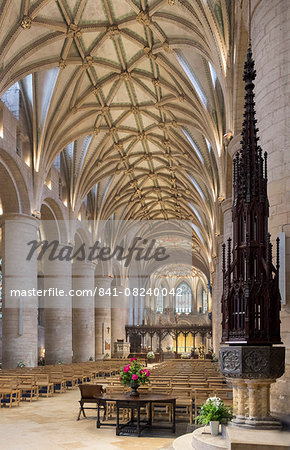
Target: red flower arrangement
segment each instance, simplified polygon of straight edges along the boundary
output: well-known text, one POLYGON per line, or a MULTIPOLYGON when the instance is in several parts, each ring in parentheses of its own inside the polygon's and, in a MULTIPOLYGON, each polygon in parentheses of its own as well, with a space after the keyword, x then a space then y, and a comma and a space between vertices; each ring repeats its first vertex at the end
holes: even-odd
POLYGON ((120 374, 120 380, 123 385, 129 386, 135 391, 141 384, 145 386, 145 383, 149 382, 150 371, 146 369, 143 369, 141 365, 137 362, 137 358, 135 357, 130 359, 130 364, 126 365, 123 369, 120 374))

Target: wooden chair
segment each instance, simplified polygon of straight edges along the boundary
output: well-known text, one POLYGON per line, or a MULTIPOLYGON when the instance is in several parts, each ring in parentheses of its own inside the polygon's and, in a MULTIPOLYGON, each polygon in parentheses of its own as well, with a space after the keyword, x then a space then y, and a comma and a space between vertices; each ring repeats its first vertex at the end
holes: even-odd
POLYGON ((228 389, 224 388, 222 389, 216 389, 214 393, 218 397, 223 401, 225 406, 229 407, 233 407, 233 393, 232 389, 228 389))
POLYGON ((67 390, 68 389, 70 388, 73 389, 77 384, 78 378, 73 372, 73 371, 64 370, 63 373, 63 377, 65 381, 67 390))
POLYGON ((28 376, 22 376, 20 377, 19 378, 19 382, 18 386, 20 391, 21 391, 21 399, 24 400, 29 399, 30 403, 33 399, 37 400, 39 395, 38 388, 34 380, 34 377, 28 376))
MULTIPOLYGON (((79 400, 80 408, 77 420, 80 420, 81 412, 85 418, 86 417, 85 410, 86 409, 92 409, 96 410, 97 408, 97 403, 96 396, 100 396, 103 392, 103 389, 101 385, 91 384, 81 384, 77 387, 79 387, 81 395, 81 399, 79 400), (95 407, 84 407, 85 403, 95 404, 95 407)), ((106 413, 106 407, 103 407, 104 411, 104 417, 106 413)))
POLYGON ((59 392, 61 393, 66 391, 66 382, 63 376, 62 372, 58 371, 52 371, 50 374, 50 382, 52 382, 54 386, 54 392, 59 392))
POLYGON ((195 417, 194 419, 195 421, 198 414, 198 409, 212 394, 213 396, 213 392, 208 389, 201 388, 197 388, 195 389, 194 389, 192 394, 192 398, 194 402, 194 409, 195 417))
POLYGON ((208 387, 208 383, 206 382, 200 382, 190 381, 189 385, 190 385, 191 390, 198 388, 202 388, 207 389, 208 387))
POLYGON ((0 385, 0 404, 5 406, 7 405, 10 409, 14 403, 15 404, 19 407, 20 402, 20 390, 13 387, 12 383, 6 382, 1 382, 0 385))
POLYGON ((173 386, 172 389, 171 393, 175 398, 176 396, 176 407, 179 408, 185 409, 186 414, 189 414, 189 420, 191 425, 192 421, 192 412, 193 408, 192 405, 191 390, 188 385, 187 387, 173 386))
POLYGON ((36 377, 36 384, 38 387, 39 393, 40 395, 44 394, 47 398, 49 395, 53 395, 54 391, 54 385, 49 379, 49 374, 38 374, 36 377))
POLYGON ((217 389, 219 389, 228 388, 227 384, 222 382, 209 382, 208 384, 209 388, 213 391, 217 389))
MULTIPOLYGON (((155 412, 155 408, 165 408, 165 414, 168 414, 168 419, 170 423, 172 419, 172 405, 168 405, 167 403, 162 403, 162 402, 157 404, 156 403, 152 404, 152 423, 154 420, 155 412)), ((171 395, 171 388, 169 387, 157 386, 151 386, 151 394, 171 395)), ((160 410, 159 413, 161 413, 160 410)))
MULTIPOLYGON (((120 385, 120 381, 118 385, 108 385, 106 389, 106 392, 108 395, 113 394, 122 394, 127 390, 124 385, 120 385)), ((107 404, 106 415, 105 414, 106 420, 107 420, 113 417, 114 414, 116 409, 116 402, 113 401, 109 402, 107 401, 106 406, 107 404)), ((123 417, 127 416, 128 411, 123 409, 122 414, 123 412, 123 417)))

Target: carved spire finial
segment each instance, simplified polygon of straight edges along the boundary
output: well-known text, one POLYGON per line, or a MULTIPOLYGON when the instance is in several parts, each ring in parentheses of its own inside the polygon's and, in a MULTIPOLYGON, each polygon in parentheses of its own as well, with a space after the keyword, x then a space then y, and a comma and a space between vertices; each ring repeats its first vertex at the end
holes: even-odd
POLYGON ((245 83, 245 95, 244 118, 242 131, 241 150, 236 156, 233 163, 233 204, 232 209, 233 231, 233 243, 229 238, 228 245, 227 265, 226 262, 225 247, 223 247, 222 267, 223 271, 223 295, 222 299, 223 321, 223 342, 238 343, 273 345, 280 343, 280 323, 279 319, 280 301, 278 272, 279 266, 279 249, 277 253, 277 268, 274 267, 272 259, 272 246, 268 229, 269 205, 267 194, 267 152, 262 156, 262 150, 258 143, 255 107, 254 81, 256 77, 255 65, 252 53, 251 44, 249 46, 244 67, 243 79, 245 83), (257 305, 263 305, 260 310, 262 327, 257 326, 257 305))

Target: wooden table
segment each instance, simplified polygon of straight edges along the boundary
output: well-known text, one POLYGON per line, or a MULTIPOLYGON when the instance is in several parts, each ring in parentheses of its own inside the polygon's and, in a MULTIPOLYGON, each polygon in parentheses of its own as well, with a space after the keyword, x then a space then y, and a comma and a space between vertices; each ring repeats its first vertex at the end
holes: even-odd
POLYGON ((131 396, 129 394, 105 394, 101 396, 96 396, 97 408, 97 428, 101 428, 101 425, 109 426, 116 425, 116 435, 119 435, 122 431, 131 433, 136 432, 139 437, 142 431, 147 428, 154 428, 152 424, 152 404, 172 404, 172 424, 169 426, 156 426, 157 429, 172 429, 172 432, 175 433, 175 414, 176 400, 174 397, 166 395, 142 394, 137 397, 131 396), (100 423, 100 406, 106 408, 106 402, 116 402, 116 424, 100 423), (120 411, 122 408, 131 410, 131 418, 126 424, 121 424, 119 419, 120 411), (149 407, 149 416, 146 421, 141 420, 141 413, 140 411, 142 407, 146 408, 147 404, 149 407), (137 410, 137 420, 134 419, 134 410, 137 410))

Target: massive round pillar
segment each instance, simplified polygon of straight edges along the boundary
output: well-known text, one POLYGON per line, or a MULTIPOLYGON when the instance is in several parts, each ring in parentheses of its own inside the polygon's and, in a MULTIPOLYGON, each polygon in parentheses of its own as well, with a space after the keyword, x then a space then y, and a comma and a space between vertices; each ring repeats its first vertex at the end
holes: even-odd
POLYGON ((105 356, 110 357, 112 348, 111 347, 111 285, 112 280, 111 277, 98 275, 95 279, 96 290, 95 303, 95 359, 101 359, 105 357, 105 356))
POLYGON ((73 309, 72 312, 72 334, 73 356, 73 362, 84 362, 95 357, 95 310, 94 287, 95 277, 94 279, 95 264, 91 262, 80 261, 78 262, 74 262, 73 267, 72 286, 74 294, 72 302, 73 309))
MULTIPOLYGON (((63 363, 72 363, 72 299, 71 295, 72 283, 72 261, 58 258, 50 261, 47 257, 45 261, 44 280, 44 287, 47 291, 45 295, 45 358, 46 364, 56 364, 59 360, 63 363)), ((56 254, 63 252, 64 255, 69 253, 69 246, 61 244, 59 244, 56 254), (65 246, 68 250, 66 252, 65 246)))
POLYGON ((115 342, 119 339, 120 340, 126 341, 126 336, 125 327, 129 322, 129 296, 125 296, 125 288, 122 286, 115 286, 112 290, 111 305, 112 309, 111 310, 112 342, 112 351, 115 342))
MULTIPOLYGON (((281 318, 281 337, 286 349, 286 366, 285 375, 272 386, 271 410, 281 413, 285 413, 290 402, 290 392, 288 387, 290 382, 290 315, 289 311, 290 299, 290 254, 289 250, 290 230, 290 203, 289 199, 290 183, 289 119, 289 79, 290 75, 289 32, 290 25, 289 0, 256 1, 252 1, 252 48, 257 74, 255 85, 256 99, 256 111, 257 125, 259 129, 260 143, 262 149, 268 153, 268 194, 270 206, 269 229, 273 243, 280 232, 286 232, 286 258, 285 262, 286 280, 286 296, 282 299, 281 318)), ((282 263, 281 271, 285 269, 282 263)))
POLYGON ((213 320, 213 346, 215 354, 218 355, 222 336, 222 329, 221 324, 222 320, 221 307, 221 301, 223 289, 222 258, 222 244, 227 242, 227 238, 232 237, 232 214, 231 210, 232 204, 232 199, 228 198, 222 202, 223 222, 223 234, 218 239, 218 246, 219 252, 215 267, 214 279, 213 288, 213 300, 212 304, 213 320))
POLYGON ((2 330, 3 352, 2 368, 15 368, 20 360, 27 366, 33 367, 37 365, 37 343, 38 335, 37 318, 38 310, 37 283, 37 253, 33 252, 30 259, 27 259, 31 246, 27 244, 32 241, 37 241, 38 220, 30 216, 21 214, 9 214, 2 217, 3 267, 3 325, 2 330), (14 289, 14 293, 10 291, 14 289))

